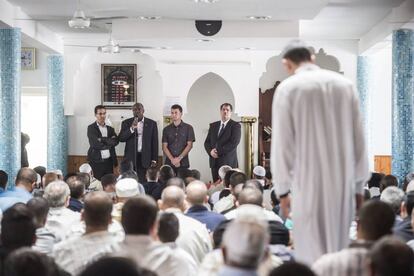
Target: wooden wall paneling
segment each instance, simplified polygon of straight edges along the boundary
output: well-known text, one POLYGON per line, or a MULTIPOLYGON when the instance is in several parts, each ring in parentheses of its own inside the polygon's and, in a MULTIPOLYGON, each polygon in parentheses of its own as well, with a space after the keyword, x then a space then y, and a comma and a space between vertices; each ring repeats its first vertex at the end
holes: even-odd
POLYGON ((374 168, 375 172, 387 174, 391 174, 391 166, 392 156, 386 155, 377 155, 375 156, 374 157, 374 168))

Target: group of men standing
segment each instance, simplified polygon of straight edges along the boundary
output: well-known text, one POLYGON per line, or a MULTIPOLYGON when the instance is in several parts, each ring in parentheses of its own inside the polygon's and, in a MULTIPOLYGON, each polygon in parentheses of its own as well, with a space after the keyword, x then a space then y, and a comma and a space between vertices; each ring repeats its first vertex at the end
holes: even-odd
MULTIPOLYGON (((93 170, 95 178, 99 179, 106 174, 113 173, 113 168, 118 166, 115 148, 119 142, 125 142, 124 159, 132 162, 134 169, 137 173, 140 182, 145 181, 145 173, 149 167, 157 165, 158 155, 158 128, 156 122, 144 116, 145 109, 141 103, 137 103, 132 106, 133 117, 127 119, 122 122, 121 129, 118 136, 112 127, 105 124, 106 116, 106 108, 101 105, 96 106, 94 110, 96 121, 88 126, 87 134, 89 141, 88 160, 93 170)), ((218 169, 225 164, 234 167, 238 167, 237 150, 241 135, 241 127, 239 123, 231 119, 233 107, 230 103, 223 103, 220 107, 221 120, 211 124, 204 145, 209 157, 213 181, 218 181, 218 169)), ((165 164, 170 165, 176 173, 182 168, 190 168, 189 155, 195 141, 195 136, 193 127, 182 120, 183 111, 180 105, 176 104, 171 107, 171 118, 172 122, 163 129, 162 138, 162 149, 165 156, 165 164)))

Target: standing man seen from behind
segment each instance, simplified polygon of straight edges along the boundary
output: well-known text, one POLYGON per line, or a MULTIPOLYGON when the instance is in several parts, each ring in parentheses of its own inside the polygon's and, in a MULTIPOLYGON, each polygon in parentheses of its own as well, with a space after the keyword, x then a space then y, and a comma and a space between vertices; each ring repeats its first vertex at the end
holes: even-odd
POLYGON ((362 203, 363 187, 369 176, 368 163, 360 114, 358 97, 351 82, 335 72, 321 69, 313 63, 314 57, 302 41, 294 41, 285 49, 282 62, 291 76, 279 85, 273 104, 272 115, 273 132, 271 154, 271 165, 276 194, 280 197, 281 206, 289 206, 290 200, 289 190, 292 196, 292 218, 295 223, 293 234, 295 242, 295 254, 298 261, 311 264, 323 254, 338 251, 349 244, 348 231, 354 217, 355 207, 358 209, 362 203))
POLYGON ((210 167, 212 172, 213 182, 216 182, 219 178, 218 171, 221 166, 227 165, 233 168, 238 168, 237 147, 240 141, 241 135, 241 127, 239 123, 231 119, 233 106, 229 103, 223 103, 220 107, 221 120, 210 124, 210 127, 204 145, 206 151, 209 156, 210 167))
POLYGON ((144 107, 140 102, 133 105, 132 109, 134 117, 127 119, 122 122, 121 130, 119 134, 119 138, 120 142, 126 142, 124 158, 132 162, 138 175, 139 182, 144 184, 146 171, 150 166, 156 166, 158 155, 158 130, 156 122, 144 116, 144 107))
POLYGON ((171 107, 171 115, 172 123, 167 126, 163 129, 162 142, 162 147, 163 151, 166 156, 165 164, 169 165, 173 168, 176 175, 179 168, 189 168, 189 161, 188 154, 192 148, 192 145, 195 140, 195 136, 194 131, 192 126, 182 121, 182 108, 180 105, 176 104, 171 107))
POLYGON ((88 138, 90 146, 88 152, 88 160, 93 170, 93 174, 99 181, 103 175, 113 173, 113 168, 118 166, 118 163, 115 150, 115 146, 119 143, 118 138, 113 128, 105 124, 106 116, 106 108, 102 105, 97 105, 94 110, 96 121, 88 126, 87 133, 88 138))

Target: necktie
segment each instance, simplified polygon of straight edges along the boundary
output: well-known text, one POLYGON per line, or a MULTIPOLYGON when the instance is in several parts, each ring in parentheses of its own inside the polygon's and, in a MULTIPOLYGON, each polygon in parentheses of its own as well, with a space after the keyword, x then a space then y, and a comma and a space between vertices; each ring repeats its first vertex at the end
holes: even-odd
POLYGON ((218 134, 219 137, 222 133, 224 129, 225 125, 226 124, 222 123, 218 134))

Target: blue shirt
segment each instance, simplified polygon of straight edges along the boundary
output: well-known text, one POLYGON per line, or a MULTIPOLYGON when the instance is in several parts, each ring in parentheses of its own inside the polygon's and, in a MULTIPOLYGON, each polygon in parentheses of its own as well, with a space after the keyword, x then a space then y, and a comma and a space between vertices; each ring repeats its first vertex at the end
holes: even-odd
POLYGON ((213 232, 215 229, 221 222, 226 220, 225 216, 221 214, 215 212, 209 211, 208 210, 205 206, 200 205, 196 205, 189 208, 186 214, 188 216, 199 221, 204 224, 205 224, 209 232, 213 232))
POLYGON ((23 188, 17 187, 16 187, 12 190, 8 190, 4 192, 0 193, 0 208, 3 212, 12 206, 17 203, 26 203, 32 198, 32 194, 23 188))

